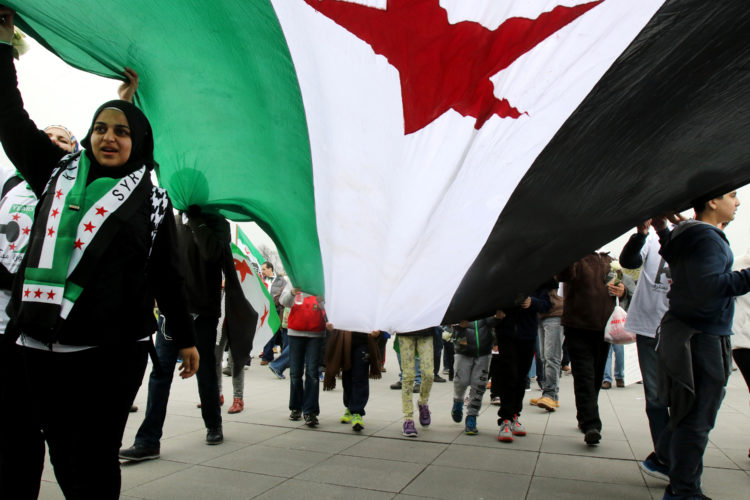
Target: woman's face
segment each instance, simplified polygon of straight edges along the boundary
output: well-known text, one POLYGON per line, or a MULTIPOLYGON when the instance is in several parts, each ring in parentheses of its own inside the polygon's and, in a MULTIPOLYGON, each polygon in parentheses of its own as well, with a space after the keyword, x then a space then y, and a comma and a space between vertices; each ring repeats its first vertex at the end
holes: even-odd
POLYGON ((72 153, 74 146, 68 133, 68 132, 58 127, 48 127, 45 131, 51 141, 67 152, 72 153))
POLYGON ((103 110, 97 117, 94 123, 91 138, 92 153, 99 164, 105 167, 118 167, 124 165, 130 157, 132 146, 129 125, 125 114, 116 109, 109 108, 103 110))

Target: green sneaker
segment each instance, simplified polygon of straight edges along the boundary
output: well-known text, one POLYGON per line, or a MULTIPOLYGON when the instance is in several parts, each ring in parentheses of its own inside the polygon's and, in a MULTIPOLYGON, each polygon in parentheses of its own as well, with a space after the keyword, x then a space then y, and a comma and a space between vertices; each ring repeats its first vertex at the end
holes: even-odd
POLYGON ((364 425, 363 422, 361 415, 357 414, 353 414, 351 418, 352 427, 354 431, 358 432, 364 429, 364 425))
POLYGON ((345 424, 352 422, 352 418, 353 416, 350 412, 348 408, 347 408, 344 414, 340 419, 340 423, 345 424))

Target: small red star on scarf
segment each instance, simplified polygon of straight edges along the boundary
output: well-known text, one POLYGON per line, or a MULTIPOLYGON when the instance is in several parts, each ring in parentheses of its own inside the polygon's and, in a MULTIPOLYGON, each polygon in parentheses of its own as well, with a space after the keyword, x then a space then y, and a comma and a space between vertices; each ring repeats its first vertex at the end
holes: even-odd
POLYGON ((50 291, 48 292, 47 293, 48 299, 50 300, 54 299, 55 294, 56 296, 55 292, 51 291, 50 291))
POLYGON ((78 240, 74 243, 74 247, 77 249, 81 249, 84 244, 80 239, 76 239, 78 240))
POLYGON ((93 234, 93 229, 97 227, 95 226, 89 222, 84 224, 85 231, 92 232, 93 234))
POLYGON ((51 227, 49 228, 48 229, 48 236, 53 236, 55 232, 53 228, 51 227))
POLYGON ((104 207, 97 207, 96 210, 96 215, 105 216, 103 215, 109 211, 104 208, 104 207))
POLYGON ((35 298, 40 298, 42 296, 42 292, 41 289, 36 290, 34 293, 35 298))

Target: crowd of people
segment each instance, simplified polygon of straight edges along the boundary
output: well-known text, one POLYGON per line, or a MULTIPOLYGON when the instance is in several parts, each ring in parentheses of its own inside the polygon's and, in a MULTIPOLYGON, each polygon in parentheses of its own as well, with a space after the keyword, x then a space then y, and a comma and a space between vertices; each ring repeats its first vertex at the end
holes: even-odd
MULTIPOLYGON (((99 106, 80 145, 69 129, 57 124, 40 131, 24 109, 13 63, 13 11, 0 6, 0 142, 18 172, 2 182, 0 217, 6 243, 0 261, 0 395, 3 432, 0 438, 0 497, 37 498, 47 443, 58 484, 67 498, 119 498, 121 459, 136 461, 158 458, 175 364, 184 379, 196 374, 201 412, 209 446, 223 443, 221 374, 224 351, 229 351, 233 391, 230 413, 243 412, 243 368, 249 360, 256 314, 236 304, 237 280, 231 256, 229 223, 222 217, 193 206, 175 216, 166 191, 152 184, 154 138, 148 118, 131 102, 138 74, 127 69, 119 98, 99 106), (125 425, 151 354, 153 361, 144 418, 131 447, 120 448, 125 425), (96 411, 92 411, 91 394, 96 395, 96 411)), ((431 423, 430 395, 434 382, 447 382, 439 373, 441 356, 453 389, 453 404, 443 410, 470 435, 479 434, 477 419, 489 386, 489 403, 499 406, 497 440, 507 444, 527 434, 520 417, 534 362, 542 394, 529 403, 552 413, 559 408, 559 376, 567 369, 566 352, 572 369, 577 424, 587 446, 597 446, 603 438, 598 401, 600 389, 624 385, 622 346, 608 343, 604 335, 617 304, 628 310, 625 329, 635 334, 653 450, 640 464, 644 472, 665 481, 664 498, 704 498, 701 488, 702 459, 731 371, 732 355, 750 387, 750 298, 750 253, 735 262, 722 228, 733 219, 739 203, 735 193, 710 193, 694 201, 695 218, 687 220, 657 216, 638 226, 616 261, 609 253, 592 252, 557 273, 514 304, 497 308, 491 316, 404 332, 359 332, 338 330, 325 313, 325 301, 290 284, 267 261, 260 270, 283 324, 266 346, 260 360, 279 379, 289 370, 289 419, 313 428, 319 424, 319 389, 330 390, 341 379, 344 411, 340 419, 358 433, 364 429, 370 382, 385 372, 386 341, 392 336, 401 373, 392 388, 401 390, 403 436, 414 438, 431 423), (622 273, 620 267, 640 270, 634 279, 622 273), (615 377, 608 366, 614 351, 615 377)))

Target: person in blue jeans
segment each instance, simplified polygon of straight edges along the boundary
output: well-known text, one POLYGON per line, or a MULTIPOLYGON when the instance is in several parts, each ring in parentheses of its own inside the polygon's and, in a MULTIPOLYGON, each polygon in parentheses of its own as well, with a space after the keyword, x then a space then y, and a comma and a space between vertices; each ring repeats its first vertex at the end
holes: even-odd
MULTIPOLYGON (((421 375, 420 362, 419 357, 415 357, 415 381, 413 389, 414 393, 418 393, 420 389, 422 380, 421 375)), ((399 367, 399 380, 395 383, 390 386, 391 389, 396 390, 401 390, 402 386, 403 372, 401 366, 401 359, 400 352, 396 349, 396 354, 399 367)), ((396 339, 394 342, 398 341, 396 339)), ((395 351, 395 345, 394 348, 395 351)))
POLYGON ((291 309, 288 320, 288 332, 290 371, 290 396, 289 405, 290 413, 289 420, 296 421, 303 418, 308 427, 318 426, 318 416, 320 412, 319 399, 320 369, 326 333, 325 311, 321 300, 296 288, 286 287, 280 296, 280 304, 291 309))
POLYGON ((605 365, 602 385, 602 389, 611 389, 613 380, 612 373, 612 357, 615 356, 615 368, 614 379, 616 382, 617 387, 625 387, 624 380, 624 346, 613 344, 610 348, 605 365))
POLYGON ((276 377, 280 379, 284 379, 286 378, 283 373, 290 365, 290 349, 287 340, 287 343, 278 357, 267 365, 269 368, 276 377))

